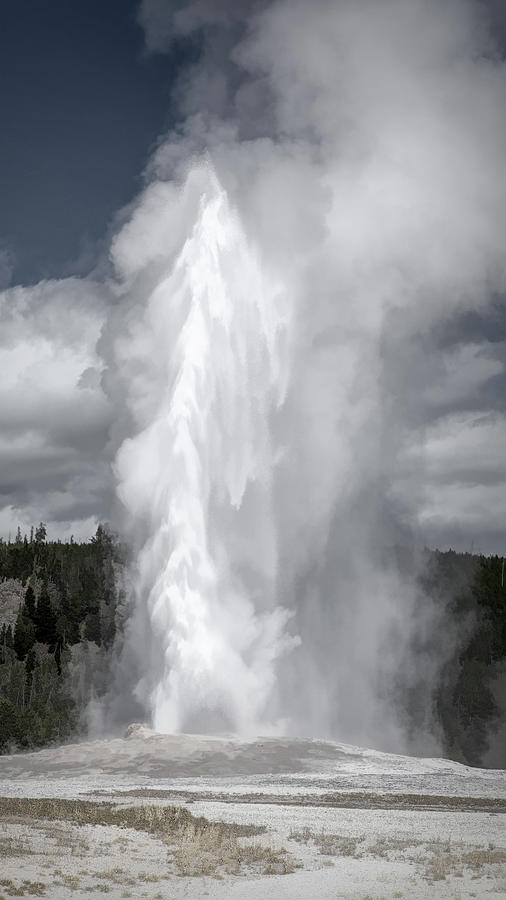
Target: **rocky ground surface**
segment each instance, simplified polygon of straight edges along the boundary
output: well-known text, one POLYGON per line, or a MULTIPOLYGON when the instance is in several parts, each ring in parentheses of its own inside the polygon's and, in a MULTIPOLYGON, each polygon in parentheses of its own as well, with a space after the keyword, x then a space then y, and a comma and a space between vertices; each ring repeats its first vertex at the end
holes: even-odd
POLYGON ((11 579, 6 579, 0 583, 0 627, 4 624, 14 626, 19 606, 23 599, 26 589, 19 580, 11 579))

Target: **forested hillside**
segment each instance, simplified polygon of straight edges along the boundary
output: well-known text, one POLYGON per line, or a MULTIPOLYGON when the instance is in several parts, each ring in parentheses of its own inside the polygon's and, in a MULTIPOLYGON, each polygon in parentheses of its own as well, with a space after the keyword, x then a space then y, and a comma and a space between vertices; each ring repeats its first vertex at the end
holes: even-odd
MULTIPOLYGON (((83 732, 85 721, 83 714, 90 700, 106 688, 113 641, 120 622, 121 596, 120 585, 126 552, 101 525, 92 540, 84 543, 47 542, 43 523, 27 537, 18 532, 14 542, 0 542, 0 752, 39 747, 51 741, 62 741, 83 732)), ((443 633, 437 638, 451 649, 439 671, 439 679, 432 701, 432 709, 427 712, 427 694, 415 689, 399 690, 399 704, 403 706, 406 720, 416 731, 417 719, 430 715, 435 719, 446 756, 472 765, 489 764, 506 766, 506 746, 502 758, 494 734, 506 729, 506 649, 505 576, 502 558, 426 551, 417 575, 424 601, 440 607, 443 633), (489 748, 491 743, 497 748, 491 756, 489 748)), ((417 656, 438 652, 437 648, 421 643, 417 656)))
POLYGON ((447 633, 444 637, 453 651, 441 671, 434 699, 434 717, 439 726, 445 756, 472 765, 487 765, 506 767, 506 576, 502 557, 488 557, 435 551, 427 554, 425 571, 421 577, 424 593, 444 608, 447 633))
POLYGON ((4 752, 13 746, 21 748, 37 747, 54 740, 64 740, 78 731, 81 725, 82 706, 89 700, 89 693, 97 679, 88 679, 86 669, 92 666, 105 669, 115 635, 118 597, 118 570, 121 566, 121 550, 104 527, 99 526, 95 536, 87 543, 46 542, 46 528, 42 524, 29 537, 19 534, 13 543, 0 542, 0 749, 4 752))

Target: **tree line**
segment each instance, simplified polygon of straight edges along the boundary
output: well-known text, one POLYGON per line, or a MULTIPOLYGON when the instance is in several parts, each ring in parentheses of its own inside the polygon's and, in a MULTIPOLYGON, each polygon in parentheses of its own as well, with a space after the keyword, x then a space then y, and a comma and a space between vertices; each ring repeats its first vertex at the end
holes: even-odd
MULTIPOLYGON (((126 560, 126 551, 103 525, 88 542, 48 542, 43 522, 26 537, 18 531, 14 542, 0 541, 0 582, 10 578, 24 587, 14 626, 3 624, 0 629, 0 752, 38 747, 53 741, 62 741, 78 733, 82 727, 82 715, 91 693, 107 688, 107 668, 120 618, 121 592, 118 588, 126 560), (101 682, 84 684, 92 669, 92 677, 100 670, 101 682)), ((445 756, 472 765, 481 765, 486 761, 489 742, 503 722, 505 707, 497 703, 495 687, 499 673, 506 671, 506 578, 502 557, 426 551, 422 564, 416 564, 423 602, 430 602, 441 610, 441 630, 449 633, 438 636, 449 649, 432 694, 431 718, 437 723, 445 756)), ((415 734, 417 724, 426 716, 427 694, 414 688, 399 690, 398 704, 404 709, 404 718, 415 734)), ((435 649, 420 642, 421 657, 435 649)))
MULTIPOLYGON (((497 688, 500 678, 506 671, 506 577, 503 558, 498 556, 478 557, 450 552, 446 554, 434 554, 435 568, 443 582, 457 583, 458 587, 453 593, 446 588, 449 599, 448 619, 457 627, 453 653, 442 669, 435 697, 436 720, 440 724, 446 756, 471 765, 483 765, 487 759, 487 751, 498 730, 504 725, 506 698, 497 688), (461 577, 467 566, 471 579, 461 577)), ((506 767, 506 745, 495 757, 494 766, 506 767)))
POLYGON ((99 526, 93 538, 87 542, 46 542, 46 527, 42 523, 27 537, 17 533, 15 542, 0 541, 0 580, 13 579, 24 586, 24 597, 18 608, 14 626, 3 623, 0 633, 0 752, 5 752, 14 746, 23 749, 41 746, 54 740, 62 741, 79 731, 82 710, 71 685, 79 655, 75 651, 82 645, 92 641, 106 655, 110 652, 115 636, 118 593, 116 570, 122 563, 122 549, 104 526, 99 526))

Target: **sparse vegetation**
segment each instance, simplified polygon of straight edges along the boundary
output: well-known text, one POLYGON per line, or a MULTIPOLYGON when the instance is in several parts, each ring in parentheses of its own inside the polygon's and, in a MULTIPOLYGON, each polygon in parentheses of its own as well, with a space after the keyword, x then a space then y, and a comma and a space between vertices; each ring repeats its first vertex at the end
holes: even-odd
POLYGON ((250 803, 275 803, 279 805, 324 807, 329 806, 340 808, 401 809, 420 809, 454 811, 506 812, 506 798, 468 797, 441 795, 386 793, 378 794, 370 792, 339 792, 324 794, 305 794, 299 797, 293 796, 287 799, 286 795, 261 792, 229 795, 221 792, 201 791, 197 793, 192 791, 136 789, 114 793, 95 790, 94 795, 121 798, 131 797, 164 799, 168 801, 176 799, 188 803, 198 800, 226 803, 233 802, 250 803))
MULTIPOLYGON (((367 856, 391 860, 405 859, 415 864, 420 874, 430 883, 442 881, 449 877, 463 877, 465 870, 475 873, 481 873, 485 867, 503 867, 506 863, 506 850, 497 849, 492 843, 485 847, 467 847, 462 844, 454 844, 450 841, 425 841, 414 838, 406 838, 400 839, 388 836, 379 837, 372 843, 367 842, 365 835, 358 836, 340 835, 322 832, 318 834, 306 827, 289 832, 289 839, 301 843, 310 844, 319 849, 320 854, 341 857, 351 857, 358 859, 367 856)), ((398 891, 392 897, 401 898, 404 894, 398 891)))
MULTIPOLYGON (((196 817, 183 807, 142 805, 130 807, 116 807, 112 804, 54 799, 0 798, 0 818, 27 816, 33 820, 67 821, 80 825, 111 825, 144 831, 161 839, 169 848, 169 853, 178 874, 186 876, 215 875, 222 873, 235 874, 251 871, 263 874, 287 874, 294 871, 294 861, 285 849, 275 849, 265 843, 241 841, 265 832, 265 827, 217 822, 213 823, 202 817, 196 817)), ((102 880, 102 890, 106 891, 107 881, 122 884, 133 883, 122 869, 118 868, 94 873, 94 877, 102 880)), ((146 882, 157 882, 158 876, 145 874, 141 877, 146 882)), ((65 881, 66 876, 62 876, 62 884, 72 888, 78 886, 65 881)))
POLYGON ((181 830, 177 846, 174 854, 179 874, 192 877, 216 874, 218 872, 237 875, 246 869, 262 874, 287 874, 294 871, 293 859, 285 850, 276 850, 258 842, 241 844, 234 829, 224 829, 222 824, 204 824, 198 821, 187 823, 181 830))
POLYGON ((17 883, 17 884, 10 879, 0 879, 0 885, 5 891, 7 896, 23 896, 27 895, 44 896, 46 889, 46 884, 38 881, 34 882, 27 880, 17 883))
MULTIPOLYGON (((19 871, 17 859, 0 884, 0 897, 47 895, 53 886, 71 897, 73 892, 101 896, 121 893, 124 898, 146 896, 164 898, 170 879, 290 874, 300 865, 291 853, 271 845, 263 827, 211 821, 180 806, 146 804, 123 806, 108 802, 39 798, 0 798, 1 839, 12 856, 30 854, 30 863, 42 864, 40 844, 31 840, 31 835, 39 834, 43 840, 47 862, 47 847, 60 855, 53 858, 52 876, 47 877, 48 882, 15 878, 19 871), (72 850, 82 842, 89 858, 83 868, 72 850), (96 825, 101 846, 98 854, 96 841, 85 828, 96 825), (64 832, 70 839, 66 846, 60 839, 64 832), (28 821, 30 832, 24 833, 28 821), (133 851, 138 847, 139 859, 133 851)), ((458 878, 476 879, 491 878, 498 884, 506 861, 506 851, 491 843, 474 846, 451 840, 425 840, 411 835, 357 834, 316 830, 303 826, 289 832, 288 841, 308 845, 309 854, 317 867, 334 866, 337 878, 341 867, 349 869, 352 860, 377 859, 382 864, 410 863, 413 876, 427 883, 429 892, 448 879, 454 879, 449 888, 454 887, 458 878)), ((397 890, 391 897, 396 900, 409 895, 409 891, 397 890)), ((491 891, 497 889, 486 881, 491 891)))
POLYGON ((435 881, 444 880, 450 875, 458 877, 462 877, 464 870, 469 870, 475 873, 480 872, 486 866, 499 866, 503 867, 506 863, 506 851, 502 850, 480 847, 468 849, 459 844, 453 848, 443 845, 436 845, 432 851, 432 855, 425 861, 424 876, 428 881, 435 881))
POLYGON ((72 890, 76 890, 80 888, 80 878, 76 875, 66 874, 62 876, 61 883, 66 887, 70 888, 72 890))
POLYGON ((315 834, 307 826, 300 830, 292 830, 289 835, 289 839, 301 843, 311 843, 318 848, 320 854, 327 856, 347 856, 358 858, 364 854, 358 850, 358 846, 366 839, 364 835, 356 837, 340 835, 323 832, 315 834))
POLYGON ((4 858, 30 855, 32 851, 26 840, 10 836, 0 836, 0 859, 4 858))

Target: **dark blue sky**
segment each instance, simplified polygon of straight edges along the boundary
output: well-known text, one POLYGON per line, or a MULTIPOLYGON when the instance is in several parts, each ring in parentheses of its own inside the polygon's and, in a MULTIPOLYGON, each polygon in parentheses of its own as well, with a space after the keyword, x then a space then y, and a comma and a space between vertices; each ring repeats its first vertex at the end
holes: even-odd
POLYGON ((12 281, 28 283, 76 270, 75 260, 80 258, 80 269, 84 269, 96 243, 102 238, 115 211, 131 199, 140 186, 141 173, 151 146, 171 122, 170 96, 175 74, 183 59, 180 46, 170 55, 147 56, 143 49, 143 32, 136 22, 137 1, 131 0, 89 0, 80 3, 67 0, 18 0, 2 7, 0 35, 0 105, 1 111, 0 172, 0 247, 12 251, 14 262, 12 281))

